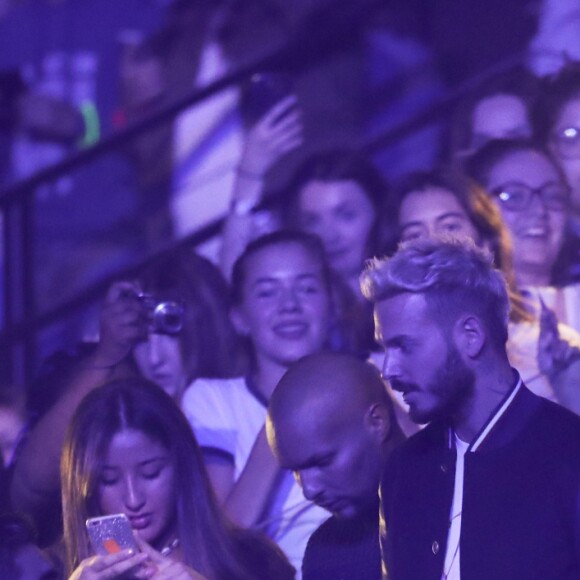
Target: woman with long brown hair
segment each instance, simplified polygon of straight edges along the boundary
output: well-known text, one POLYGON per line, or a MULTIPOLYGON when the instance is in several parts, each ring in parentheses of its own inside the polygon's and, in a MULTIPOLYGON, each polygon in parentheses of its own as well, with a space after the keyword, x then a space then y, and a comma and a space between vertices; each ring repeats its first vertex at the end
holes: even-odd
POLYGON ((68 431, 61 464, 64 534, 68 572, 75 578, 117 578, 130 571, 138 577, 165 578, 258 579, 293 578, 295 573, 278 549, 257 533, 239 530, 225 519, 217 505, 206 474, 198 445, 185 418, 173 400, 157 386, 141 378, 131 378, 111 382, 91 392, 79 406, 68 431), (101 556, 93 556, 85 526, 87 518, 123 512, 138 533, 141 553, 123 552, 101 556))

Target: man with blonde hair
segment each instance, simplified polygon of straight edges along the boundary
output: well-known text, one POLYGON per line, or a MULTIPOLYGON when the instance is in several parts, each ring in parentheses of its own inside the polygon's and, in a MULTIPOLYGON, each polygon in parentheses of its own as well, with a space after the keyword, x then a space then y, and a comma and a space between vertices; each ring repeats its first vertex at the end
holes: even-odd
POLYGON ((529 392, 515 369, 511 368, 505 350, 509 304, 504 278, 491 264, 491 257, 468 242, 422 240, 402 246, 392 258, 372 261, 361 277, 362 293, 375 304, 376 336, 385 349, 384 376, 395 390, 402 392, 413 421, 430 424, 395 451, 386 467, 381 490, 381 540, 384 569, 390 580, 435 580, 446 579, 485 580, 505 578, 566 580, 580 577, 580 419, 568 411, 529 392))

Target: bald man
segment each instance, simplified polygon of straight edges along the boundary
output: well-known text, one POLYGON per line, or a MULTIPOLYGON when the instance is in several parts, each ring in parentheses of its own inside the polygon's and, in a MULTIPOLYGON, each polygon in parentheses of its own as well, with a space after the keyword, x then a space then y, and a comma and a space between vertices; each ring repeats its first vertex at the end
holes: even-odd
POLYGON ((380 553, 378 535, 378 488, 386 461, 391 451, 404 437, 396 421, 391 403, 377 369, 373 366, 350 356, 331 353, 307 356, 290 367, 277 386, 269 404, 267 431, 269 443, 281 466, 294 472, 306 498, 326 509, 333 514, 310 538, 303 563, 303 579, 327 579, 372 580, 381 576, 380 553))

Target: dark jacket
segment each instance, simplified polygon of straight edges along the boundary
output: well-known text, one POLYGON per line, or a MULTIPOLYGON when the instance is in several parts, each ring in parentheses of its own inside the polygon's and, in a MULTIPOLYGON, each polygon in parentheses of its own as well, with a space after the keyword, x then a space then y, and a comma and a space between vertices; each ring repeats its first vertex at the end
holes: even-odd
MULTIPOLYGON (((555 404, 540 398, 523 387, 476 452, 467 452, 465 459, 460 565, 462 578, 469 580, 515 579, 570 580, 580 578, 580 418, 555 404)), ((444 563, 454 482, 455 453, 448 425, 435 422, 410 439, 395 452, 386 468, 381 488, 381 513, 384 519, 381 542, 389 580, 440 580, 444 563)))
POLYGON ((302 566, 302 574, 303 580, 379 580, 381 575, 381 567, 379 541, 379 531, 378 500, 372 508, 355 518, 340 518, 333 516, 324 522, 310 537, 305 553, 302 566))

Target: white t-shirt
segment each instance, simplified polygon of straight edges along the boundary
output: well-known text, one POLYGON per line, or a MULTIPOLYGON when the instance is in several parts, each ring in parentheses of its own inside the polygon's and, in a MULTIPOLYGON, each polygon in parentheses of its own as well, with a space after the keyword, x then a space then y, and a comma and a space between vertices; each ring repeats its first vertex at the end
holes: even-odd
MULTIPOLYGON (((201 447, 229 456, 234 463, 234 479, 238 479, 248 460, 255 441, 265 422, 267 410, 265 402, 248 387, 245 378, 230 379, 197 379, 185 392, 182 402, 182 409, 193 429, 201 447)), ((329 517, 329 513, 305 499, 291 472, 284 472, 279 482, 271 503, 262 529, 279 545, 297 571, 297 578, 300 578, 303 555, 310 535, 329 517)))
POLYGON ((476 439, 470 443, 464 442, 453 432, 456 451, 456 458, 454 490, 449 519, 449 531, 446 552, 441 580, 460 580, 460 545, 463 507, 463 499, 465 472, 465 457, 467 453, 476 452, 513 401, 524 384, 519 376, 517 383, 494 415, 489 418, 483 429, 476 439))
POLYGON ((442 580, 460 580, 460 541, 463 495, 464 463, 465 454, 468 448, 469 444, 461 440, 455 434, 455 443, 457 456, 456 460, 455 475, 454 492, 450 516, 450 526, 448 535, 446 556, 445 557, 442 580))

